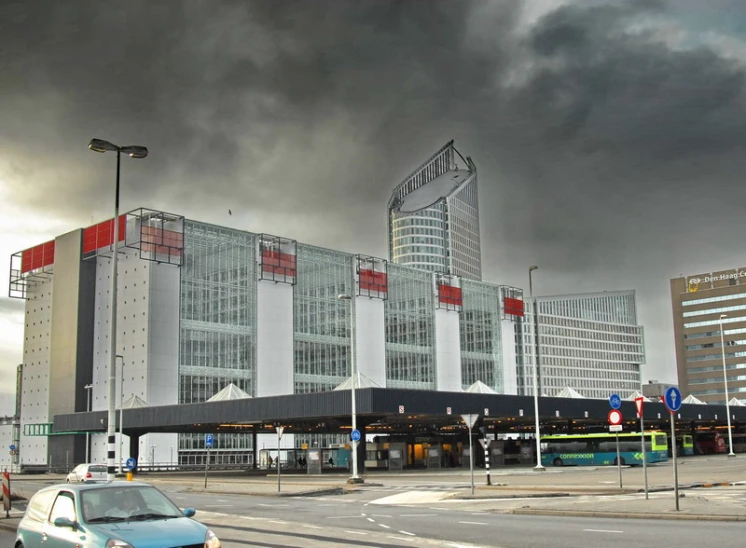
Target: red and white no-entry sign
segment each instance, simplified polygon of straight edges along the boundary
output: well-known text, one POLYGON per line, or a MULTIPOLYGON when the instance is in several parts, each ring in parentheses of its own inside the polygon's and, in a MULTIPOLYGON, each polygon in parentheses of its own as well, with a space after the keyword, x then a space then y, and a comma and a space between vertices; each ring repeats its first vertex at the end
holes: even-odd
POLYGON ((621 425, 623 418, 622 413, 618 410, 611 410, 608 414, 608 421, 610 425, 621 425))

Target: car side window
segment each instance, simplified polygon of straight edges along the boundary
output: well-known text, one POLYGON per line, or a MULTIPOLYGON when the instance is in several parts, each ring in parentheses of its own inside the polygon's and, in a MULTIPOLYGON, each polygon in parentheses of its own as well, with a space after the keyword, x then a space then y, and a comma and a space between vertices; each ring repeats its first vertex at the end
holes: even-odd
POLYGON ((57 518, 66 518, 74 522, 76 521, 76 515, 73 495, 68 492, 61 492, 57 497, 52 508, 49 520, 52 524, 57 518))
POLYGON ((33 496, 29 504, 27 514, 27 518, 36 521, 42 522, 45 520, 49 510, 50 505, 55 495, 55 491, 42 491, 33 496))

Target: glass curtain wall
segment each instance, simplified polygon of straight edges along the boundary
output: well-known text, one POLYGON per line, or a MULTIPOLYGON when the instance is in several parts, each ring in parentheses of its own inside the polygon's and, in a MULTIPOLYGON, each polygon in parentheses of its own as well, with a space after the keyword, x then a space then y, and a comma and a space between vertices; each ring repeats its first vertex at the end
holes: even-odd
POLYGON ((389 294, 384 306, 386 338, 386 375, 388 387, 435 390, 434 301, 433 277, 431 273, 417 269, 389 263, 388 270, 389 294))
MULTIPOLYGON (((254 393, 256 362, 256 292, 257 284, 255 252, 256 236, 251 233, 190 221, 185 222, 185 260, 181 272, 180 341, 180 403, 204 402, 231 383, 250 394, 254 393)), ((217 434, 210 461, 219 464, 248 464, 252 442, 250 434, 217 434)), ((200 434, 179 434, 179 464, 194 465, 204 463, 204 436, 200 434)))
POLYGON ((330 391, 351 376, 351 301, 337 299, 340 294, 353 295, 353 255, 307 245, 297 244, 298 277, 294 297, 294 332, 295 393, 306 393, 330 391))
POLYGON ((467 388, 476 381, 480 381, 498 392, 503 394, 503 371, 501 341, 500 304, 500 287, 477 283, 462 278, 463 308, 460 314, 460 333, 463 388, 467 388))

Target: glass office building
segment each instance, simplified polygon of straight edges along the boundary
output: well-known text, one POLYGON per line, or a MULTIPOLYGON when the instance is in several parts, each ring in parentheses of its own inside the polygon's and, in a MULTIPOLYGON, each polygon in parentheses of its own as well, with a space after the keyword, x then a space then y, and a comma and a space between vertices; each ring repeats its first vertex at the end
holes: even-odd
POLYGON ((533 375, 538 353, 538 385, 540 395, 554 396, 567 387, 573 388, 583 396, 591 398, 606 398, 616 391, 624 396, 641 389, 641 365, 645 363, 644 328, 637 324, 635 291, 614 291, 591 294, 537 297, 526 302, 526 316, 519 333, 518 388, 520 394, 533 394, 533 375), (536 337, 538 328, 538 345, 536 337))
POLYGON ((482 280, 477 176, 477 170, 471 158, 464 158, 455 148, 451 140, 396 187, 388 203, 389 225, 389 250, 391 262, 407 265, 435 272, 444 272, 468 279, 482 280))

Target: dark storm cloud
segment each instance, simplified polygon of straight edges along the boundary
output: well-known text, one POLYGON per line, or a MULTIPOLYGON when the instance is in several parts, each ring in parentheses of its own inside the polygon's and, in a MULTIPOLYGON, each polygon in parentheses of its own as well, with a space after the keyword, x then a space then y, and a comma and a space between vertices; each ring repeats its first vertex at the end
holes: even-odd
MULTIPOLYGON (((670 325, 666 277, 694 270, 692 248, 701 260, 729 262, 732 249, 742 249, 740 219, 746 192, 741 182, 746 125, 744 67, 695 41, 675 48, 648 22, 686 15, 680 4, 644 1, 599 3, 580 2, 547 12, 529 28, 522 27, 521 3, 474 1, 265 1, 245 2, 13 2, 0 5, 0 138, 15 199, 58 216, 79 219, 81 209, 100 219, 110 195, 113 158, 93 156, 84 146, 92 136, 150 147, 149 159, 123 163, 124 207, 151 206, 214 222, 226 222, 217 212, 244 212, 243 220, 282 218, 276 225, 240 226, 363 253, 386 254, 385 202, 396 183, 451 137, 479 168, 484 260, 488 279, 525 286, 525 265, 541 263, 542 293, 636 287, 647 306, 650 331, 670 325)), ((692 28, 699 35, 713 29, 692 28)))

